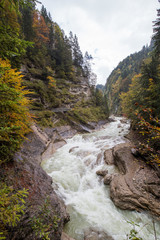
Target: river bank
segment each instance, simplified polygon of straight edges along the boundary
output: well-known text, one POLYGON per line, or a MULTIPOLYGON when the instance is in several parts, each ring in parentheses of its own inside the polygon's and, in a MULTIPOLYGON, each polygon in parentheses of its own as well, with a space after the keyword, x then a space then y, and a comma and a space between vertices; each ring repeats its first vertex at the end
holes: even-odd
MULTIPOLYGON (((154 196, 150 201, 150 208, 141 188, 139 189, 140 195, 137 191, 133 191, 134 173, 128 172, 127 177, 124 171, 121 171, 125 166, 127 170, 131 167, 133 172, 133 166, 131 166, 130 161, 134 163, 135 159, 128 158, 131 147, 130 145, 124 136, 129 132, 129 124, 126 120, 125 122, 120 118, 116 118, 115 121, 105 126, 103 130, 76 136, 71 139, 67 140, 67 144, 60 149, 56 151, 53 157, 42 163, 43 167, 57 185, 57 192, 64 200, 70 215, 70 222, 66 224, 65 231, 73 238, 78 239, 87 239, 85 233, 90 229, 95 228, 91 235, 93 237, 97 232, 101 233, 95 239, 103 239, 100 237, 103 232, 109 237, 104 239, 107 239, 112 236, 113 239, 120 240, 126 237, 125 233, 130 231, 131 227, 126 221, 132 221, 139 224, 141 229, 146 223, 147 227, 143 231, 143 239, 153 239, 153 228, 148 222, 152 223, 152 219, 142 211, 145 210, 158 209, 153 213, 159 216, 159 205, 152 201, 157 197, 152 193, 146 193, 154 196), (122 156, 127 155, 128 162, 126 162, 122 159, 121 163, 116 167, 112 164, 104 164, 103 153, 112 149, 113 158, 123 150, 122 156), (102 176, 98 177, 96 173, 99 171, 108 171, 108 175, 113 179, 106 184, 110 183, 110 187, 104 185, 102 176), (123 211, 115 207, 115 204, 122 209, 138 210, 131 212, 127 210, 123 211), (128 145, 122 146, 126 140, 128 145), (130 185, 126 184, 126 178, 130 183, 130 185), (116 150, 118 144, 120 144, 118 149, 116 150), (127 205, 124 199, 128 201, 127 205), (122 177, 124 181, 122 185, 122 177), (132 195, 130 193, 132 189, 132 195)), ((145 186, 145 182, 141 181, 144 176, 141 176, 141 172, 139 171, 140 177, 142 178, 134 179, 140 182, 137 188, 145 186)), ((151 181, 151 177, 153 172, 148 176, 151 181)), ((134 186, 138 183, 135 181, 134 186)), ((160 225, 157 225, 159 230, 160 225)), ((91 239, 88 234, 88 239, 91 239)))

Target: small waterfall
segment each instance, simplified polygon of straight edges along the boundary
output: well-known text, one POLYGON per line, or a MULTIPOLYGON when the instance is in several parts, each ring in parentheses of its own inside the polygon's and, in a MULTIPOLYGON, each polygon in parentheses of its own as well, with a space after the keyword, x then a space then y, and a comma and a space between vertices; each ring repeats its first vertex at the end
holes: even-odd
MULTIPOLYGON (((71 139, 67 139, 67 144, 61 148, 57 150, 53 157, 42 163, 43 169, 53 178, 53 182, 57 183, 57 192, 64 200, 72 220, 66 225, 65 231, 72 237, 78 240, 82 240, 84 231, 90 227, 94 227, 103 231, 112 236, 116 240, 122 240, 126 239, 126 234, 129 233, 132 227, 127 221, 132 221, 140 225, 141 230, 140 235, 144 240, 154 240, 153 233, 152 220, 147 214, 143 213, 124 211, 116 208, 110 198, 109 187, 105 186, 98 176, 96 175, 96 171, 101 169, 108 170, 109 173, 113 173, 117 171, 114 166, 105 165, 103 161, 103 152, 107 149, 109 149, 118 144, 125 142, 124 136, 128 131, 130 125, 129 121, 125 122, 120 118, 116 117, 114 122, 109 123, 102 129, 88 134, 76 135, 71 139)), ((157 221, 156 226, 158 236, 160 236, 160 225, 157 221)))

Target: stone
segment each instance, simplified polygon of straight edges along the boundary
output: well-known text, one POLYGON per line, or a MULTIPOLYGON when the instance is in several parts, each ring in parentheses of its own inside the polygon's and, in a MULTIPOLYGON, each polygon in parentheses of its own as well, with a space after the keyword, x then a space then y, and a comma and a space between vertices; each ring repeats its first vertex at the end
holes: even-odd
POLYGON ((63 139, 73 138, 72 137, 78 132, 70 126, 66 125, 66 126, 57 127, 56 129, 57 131, 63 139))
POLYGON ((100 165, 102 160, 103 155, 101 154, 103 153, 99 153, 97 156, 96 163, 96 165, 100 165))
POLYGON ((46 150, 42 153, 41 158, 42 162, 43 161, 47 159, 51 158, 58 148, 62 147, 63 146, 67 143, 66 142, 65 140, 60 140, 62 141, 58 141, 54 143, 54 141, 51 141, 49 145, 46 150))
POLYGON ((76 147, 72 147, 69 151, 69 153, 72 153, 74 150, 79 148, 79 146, 74 146, 76 147))
POLYGON ((105 185, 109 185, 111 182, 113 178, 113 175, 107 174, 104 178, 103 182, 104 182, 105 185))
POLYGON ((104 156, 104 160, 107 165, 113 165, 114 164, 114 160, 113 156, 112 149, 107 149, 106 151, 105 149, 104 156))
POLYGON ((84 240, 112 240, 114 239, 105 232, 100 230, 99 230, 95 228, 90 228, 86 230, 85 229, 84 236, 84 240))
POLYGON ((96 174, 103 177, 106 176, 107 172, 108 174, 108 170, 100 170, 96 171, 96 174))
POLYGON ((131 148, 131 153, 136 157, 140 156, 139 155, 138 149, 134 148, 131 148))
POLYGON ((128 123, 128 119, 121 119, 120 122, 124 124, 127 124, 128 123))

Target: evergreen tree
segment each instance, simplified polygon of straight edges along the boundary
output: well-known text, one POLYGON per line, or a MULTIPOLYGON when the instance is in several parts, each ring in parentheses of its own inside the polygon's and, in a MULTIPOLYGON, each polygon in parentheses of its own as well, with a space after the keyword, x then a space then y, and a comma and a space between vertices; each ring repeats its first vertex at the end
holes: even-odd
POLYGON ((72 79, 73 75, 71 74, 73 73, 72 66, 72 62, 73 64, 72 59, 72 54, 70 45, 69 40, 67 37, 68 36, 65 36, 64 41, 64 65, 66 76, 72 79))
POLYGON ((90 61, 94 58, 92 56, 87 53, 89 52, 85 52, 84 58, 83 61, 83 70, 84 78, 85 76, 88 80, 89 81, 91 74, 91 65, 90 61))
POLYGON ((73 62, 76 67, 80 67, 82 70, 83 60, 83 56, 81 51, 80 48, 78 41, 78 39, 76 35, 75 34, 73 41, 73 62))
POLYGON ((29 41, 33 41, 34 39, 34 35, 33 22, 33 18, 35 7, 35 3, 30 1, 31 0, 26 0, 22 7, 21 8, 22 17, 21 18, 22 25, 22 29, 25 39, 25 40, 29 41))
POLYGON ((42 15, 44 19, 46 24, 47 24, 47 25, 52 23, 52 18, 50 14, 50 12, 49 14, 44 6, 43 4, 42 6, 40 14, 41 12, 41 17, 42 15))
POLYGON ((52 50, 53 50, 54 46, 54 26, 52 21, 49 28, 49 49, 52 50))
POLYGON ((153 30, 154 34, 153 38, 154 42, 154 46, 156 55, 157 56, 159 57, 160 53, 160 9, 158 9, 157 12, 157 17, 156 21, 153 22, 154 24, 153 30))

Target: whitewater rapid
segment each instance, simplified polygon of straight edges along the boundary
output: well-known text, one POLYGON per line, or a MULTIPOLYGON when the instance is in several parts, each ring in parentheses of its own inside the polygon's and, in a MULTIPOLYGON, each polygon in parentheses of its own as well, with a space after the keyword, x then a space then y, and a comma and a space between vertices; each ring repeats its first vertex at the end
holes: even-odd
MULTIPOLYGON (((54 184, 54 190, 56 187, 58 193, 64 200, 71 218, 70 222, 66 224, 65 231, 70 236, 78 240, 82 240, 84 236, 84 230, 92 227, 105 232, 116 240, 123 240, 128 238, 126 236, 133 227, 127 221, 132 221, 140 225, 137 228, 141 237, 145 240, 154 240, 153 232, 152 219, 147 214, 117 209, 110 198, 109 187, 104 185, 102 180, 96 175, 96 171, 101 169, 106 170, 110 173, 118 172, 115 166, 109 166, 104 163, 103 156, 104 151, 113 147, 118 144, 126 141, 127 140, 123 137, 128 133, 130 124, 128 120, 124 121, 124 119, 116 117, 114 122, 106 124, 101 130, 86 134, 77 134, 72 138, 67 140, 67 144, 56 151, 52 158, 42 162, 43 169, 52 177, 54 184)), ((160 224, 156 222, 157 235, 160 236, 160 224)))

